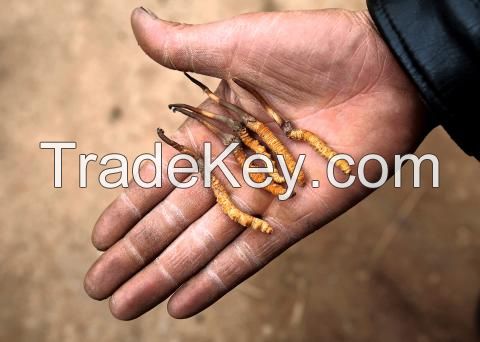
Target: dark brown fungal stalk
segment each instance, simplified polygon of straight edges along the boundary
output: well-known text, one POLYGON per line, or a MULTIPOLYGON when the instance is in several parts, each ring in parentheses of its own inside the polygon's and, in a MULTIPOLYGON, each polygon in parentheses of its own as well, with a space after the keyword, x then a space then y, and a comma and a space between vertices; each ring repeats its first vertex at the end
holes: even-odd
POLYGON ((199 108, 184 104, 172 104, 168 107, 174 111, 179 111, 181 108, 201 115, 207 118, 221 122, 231 129, 235 136, 237 136, 242 142, 242 143, 255 153, 264 155, 266 157, 272 162, 273 167, 273 171, 270 175, 275 183, 281 184, 285 183, 285 178, 279 173, 274 160, 271 155, 261 143, 250 135, 248 131, 242 123, 238 121, 225 116, 213 113, 199 108))
MULTIPOLYGON (((246 160, 247 156, 241 142, 240 138, 231 134, 224 132, 216 126, 212 124, 202 117, 198 115, 198 113, 188 110, 184 108, 176 107, 172 107, 173 112, 179 112, 202 123, 206 127, 213 133, 220 138, 225 147, 233 143, 238 143, 239 145, 234 149, 233 154, 235 159, 241 168, 243 167, 246 160)), ((276 196, 283 195, 287 190, 282 186, 274 182, 268 185, 263 189, 267 191, 276 196)), ((253 181, 257 183, 261 183, 265 181, 266 177, 264 173, 253 173, 249 175, 253 181)))
MULTIPOLYGON (((258 135, 260 138, 275 155, 283 155, 285 162, 290 174, 293 174, 295 168, 296 162, 292 154, 268 127, 243 109, 221 98, 212 92, 208 87, 198 80, 186 73, 184 73, 187 78, 203 90, 203 91, 211 100, 220 105, 235 113, 243 124, 250 130, 258 135)), ((305 173, 301 170, 298 176, 298 183, 301 187, 305 185, 305 173)))
MULTIPOLYGON (((207 119, 200 115, 195 111, 189 109, 185 106, 170 105, 169 107, 174 113, 179 112, 199 122, 209 129, 213 133, 219 138, 220 138, 223 144, 227 146, 233 143, 237 143, 241 144, 240 138, 232 134, 226 133, 214 124, 210 123, 207 119)), ((207 112, 205 111, 206 114, 214 114, 207 112)), ((199 109, 198 107, 194 109, 199 109)), ((190 106, 188 107, 195 108, 190 106)))

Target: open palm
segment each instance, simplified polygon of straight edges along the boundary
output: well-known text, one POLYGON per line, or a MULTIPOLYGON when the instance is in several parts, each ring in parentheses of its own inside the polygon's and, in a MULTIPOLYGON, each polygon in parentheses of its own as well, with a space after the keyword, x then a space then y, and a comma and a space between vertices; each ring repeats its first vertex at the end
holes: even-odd
MULTIPOLYGON (((413 151, 427 132, 421 103, 413 86, 396 63, 365 12, 325 11, 250 14, 211 24, 194 26, 164 22, 138 8, 132 15, 132 23, 137 40, 148 55, 163 65, 178 70, 195 72, 223 79, 217 91, 223 97, 240 105, 272 128, 295 155, 306 154, 304 169, 308 185, 296 189, 296 196, 284 203, 265 192, 244 186, 239 189, 229 189, 236 204, 243 210, 263 217, 275 230, 270 236, 233 224, 215 203, 211 190, 203 188, 201 182, 189 190, 174 189, 165 177, 162 188, 146 190, 133 184, 105 210, 94 228, 93 243, 99 250, 107 250, 95 263, 86 275, 85 288, 90 296, 97 299, 111 298, 110 305, 113 314, 120 319, 132 319, 152 308, 173 294, 168 305, 169 314, 179 318, 188 317, 206 308, 290 246, 347 210, 369 194, 370 190, 357 183, 347 189, 338 189, 328 183, 326 176, 326 162, 306 144, 288 140, 251 96, 232 82, 230 78, 237 77, 250 83, 283 115, 299 127, 315 132, 337 151, 351 155, 358 162, 365 154, 374 153, 383 156, 392 168, 394 155, 413 151), (320 188, 312 188, 311 180, 320 180, 320 188)), ((217 153, 221 151, 219 143, 205 128, 195 122, 187 121, 175 135, 178 140, 199 150, 203 141, 215 141, 217 153)), ((371 162, 366 167, 366 179, 377 180, 380 173, 379 163, 371 162)), ((140 172, 145 179, 151 178, 155 170, 147 164, 140 172)), ((237 179, 241 180, 239 167, 232 163, 228 163, 237 179)), ((164 159, 177 154, 173 149, 164 147, 164 159)), ((207 101, 202 105, 220 113, 220 108, 207 101)), ((338 172, 337 177, 340 182, 344 176, 338 172)))

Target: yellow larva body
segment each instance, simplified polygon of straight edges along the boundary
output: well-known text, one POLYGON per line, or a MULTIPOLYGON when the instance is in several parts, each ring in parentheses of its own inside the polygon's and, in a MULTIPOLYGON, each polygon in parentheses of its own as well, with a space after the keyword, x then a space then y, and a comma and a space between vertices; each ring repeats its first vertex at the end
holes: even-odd
MULTIPOLYGON (((323 157, 328 160, 332 159, 337 153, 331 148, 321 139, 315 134, 309 131, 301 129, 293 129, 287 133, 288 137, 294 140, 307 142, 310 145, 323 157)), ((349 164, 344 160, 338 160, 335 164, 342 172, 348 175, 352 172, 349 164)))
MULTIPOLYGON (((220 206, 222 210, 232 221, 236 222, 245 227, 254 229, 270 235, 273 231, 273 228, 265 221, 243 212, 234 205, 227 191, 221 182, 212 174, 212 189, 217 202, 220 206)), ((162 129, 158 128, 157 133, 160 139, 180 152, 188 154, 197 160, 201 170, 203 167, 203 160, 201 156, 187 147, 176 142, 165 135, 162 129)))
MULTIPOLYGON (((337 154, 337 153, 315 134, 309 131, 300 129, 295 129, 290 121, 286 121, 280 114, 276 112, 273 108, 267 101, 253 86, 246 82, 239 79, 232 79, 236 84, 244 89, 256 98, 270 117, 281 127, 289 138, 293 140, 308 142, 318 153, 328 160, 337 154)), ((351 171, 349 164, 343 160, 339 160, 335 164, 341 171, 348 175, 351 171)))
MULTIPOLYGON (((267 126, 261 122, 256 120, 257 121, 248 122, 246 125, 250 130, 256 133, 269 148, 271 151, 277 155, 283 155, 285 162, 290 174, 292 174, 295 168, 296 162, 294 158, 290 152, 267 126)), ((302 169, 298 176, 298 183, 301 187, 305 185, 305 175, 302 169)))
POLYGON ((266 221, 252 216, 248 214, 243 212, 234 205, 224 186, 221 183, 216 177, 212 175, 212 189, 216 198, 217 203, 219 204, 225 214, 233 221, 245 227, 254 229, 270 235, 273 231, 273 229, 266 221))
MULTIPOLYGON (((287 190, 282 186, 274 182, 272 182, 263 189, 267 191, 276 196, 283 195, 287 190)), ((239 165, 243 166, 247 157, 245 151, 241 147, 237 147, 233 153, 236 160, 239 165)), ((262 183, 266 178, 265 174, 261 173, 253 173, 249 175, 255 183, 262 183)))
POLYGON ((244 145, 257 154, 261 154, 265 156, 272 161, 273 171, 270 175, 275 183, 280 184, 285 183, 285 178, 279 174, 277 167, 276 169, 276 164, 270 153, 268 153, 265 147, 257 140, 250 136, 247 130, 244 128, 237 132, 238 136, 244 145))

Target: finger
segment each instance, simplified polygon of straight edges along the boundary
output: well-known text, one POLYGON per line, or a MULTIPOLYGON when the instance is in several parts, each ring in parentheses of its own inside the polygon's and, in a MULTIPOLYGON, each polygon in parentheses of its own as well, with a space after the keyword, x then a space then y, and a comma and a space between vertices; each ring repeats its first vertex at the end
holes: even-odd
MULTIPOLYGON (((196 184, 190 189, 179 189, 172 192, 164 199, 154 195, 152 198, 139 196, 139 204, 146 206, 145 202, 150 201, 153 206, 160 202, 156 207, 143 217, 127 235, 119 241, 100 257, 87 273, 84 286, 86 291, 92 298, 103 299, 111 295, 113 291, 161 252, 167 245, 177 237, 179 233, 207 211, 214 203, 214 197, 210 190, 205 188, 199 175, 192 175, 197 178, 196 184)), ((224 148, 218 139, 212 141, 211 133, 204 127, 193 121, 186 122, 176 135, 184 138, 177 138, 178 141, 185 140, 184 144, 196 150, 201 150, 200 141, 211 141, 213 151, 220 151, 224 148)), ((168 185, 173 186, 168 180, 168 185)))
POLYGON ((174 318, 186 318, 196 314, 211 305, 239 284, 259 270, 293 244, 321 227, 337 216, 342 209, 352 205, 345 203, 343 199, 335 202, 335 198, 343 197, 338 195, 339 189, 332 187, 322 194, 314 195, 315 189, 307 186, 288 202, 288 210, 285 210, 285 203, 280 201, 273 201, 265 212, 264 218, 274 229, 272 235, 263 235, 251 230, 246 230, 224 249, 198 273, 179 288, 170 299, 168 305, 168 311, 174 318))
MULTIPOLYGON (((118 289, 111 298, 111 310, 115 317, 126 320, 135 318, 162 302, 181 284, 204 266, 237 235, 243 231, 241 227, 232 221, 221 211, 220 207, 216 205, 184 232, 160 255, 153 262, 118 289)), ((251 214, 257 214, 264 211, 270 206, 271 196, 267 194, 263 195, 259 189, 243 188, 233 191, 232 197, 240 209, 251 214), (251 208, 247 203, 254 203, 251 208)), ((255 234, 264 235, 256 231, 255 234)))
POLYGON ((186 318, 198 313, 215 302, 240 283, 255 273, 296 241, 296 237, 289 231, 291 227, 282 226, 278 221, 266 218, 274 229, 274 233, 270 235, 259 234, 255 231, 249 230, 245 231, 219 254, 203 269, 175 292, 168 302, 168 313, 175 318, 186 318))
POLYGON ((185 231, 157 258, 153 262, 118 289, 111 298, 110 307, 113 315, 119 319, 126 320, 134 319, 163 301, 184 281, 192 274, 200 269, 212 258, 230 241, 242 231, 241 227, 231 222, 218 206, 214 206, 204 216, 185 231))
MULTIPOLYGON (((92 243, 98 249, 103 251, 109 248, 120 239, 146 214, 157 204, 162 200, 175 188, 168 178, 167 173, 167 169, 168 161, 172 159, 178 152, 166 144, 162 144, 162 160, 167 162, 162 164, 162 170, 156 170, 155 165, 151 162, 144 162, 140 170, 140 177, 144 182, 148 182, 154 179, 156 172, 162 172, 162 187, 158 188, 155 187, 148 189, 143 188, 134 181, 130 181, 129 186, 124 192, 108 206, 100 216, 95 225, 92 234, 92 243)), ((189 125, 185 125, 177 135, 184 136, 189 145, 195 144, 194 136, 198 134, 201 128, 193 123, 189 125)), ((178 175, 178 181, 185 179, 186 175, 178 175)), ((181 161, 177 164, 180 168, 181 161)))
MULTIPOLYGON (((141 187, 135 182, 131 180, 127 189, 106 208, 97 221, 92 232, 92 242, 95 247, 100 250, 105 250, 115 243, 149 211, 154 206, 173 190, 173 186, 169 182, 164 172, 162 179, 162 188, 155 188, 145 189, 141 187)), ((151 162, 145 162, 142 166, 139 173, 143 181, 149 181, 153 179, 156 171, 155 165, 151 162)), ((162 148, 167 158, 175 156, 175 151, 171 148, 167 147, 163 143, 162 148)))
POLYGON ((177 189, 172 192, 150 212, 130 231, 119 241, 104 253, 94 264, 87 273, 85 280, 85 289, 90 296, 96 299, 103 299, 108 297, 123 283, 147 264, 175 239, 183 230, 200 217, 214 204, 214 198, 211 192, 203 186, 200 180, 190 189, 177 189))
POLYGON ((238 39, 239 31, 232 21, 233 20, 199 25, 189 25, 165 21, 158 18, 152 13, 141 8, 133 10, 131 21, 134 34, 141 48, 153 59, 164 66, 172 69, 184 71, 192 71, 221 78, 231 69, 235 45, 238 39))

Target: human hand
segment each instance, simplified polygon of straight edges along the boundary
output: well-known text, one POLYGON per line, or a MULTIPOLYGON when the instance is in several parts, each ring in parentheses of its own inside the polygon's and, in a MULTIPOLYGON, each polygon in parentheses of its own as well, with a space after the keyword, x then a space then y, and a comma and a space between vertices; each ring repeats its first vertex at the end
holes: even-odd
MULTIPOLYGON (((247 14, 217 23, 194 26, 165 22, 138 8, 132 15, 132 26, 139 44, 150 57, 169 68, 200 73, 222 79, 217 92, 230 101, 237 103, 271 126, 295 155, 306 154, 304 168, 307 178, 307 187, 296 189, 296 196, 285 203, 262 191, 243 186, 239 189, 229 189, 235 202, 245 211, 262 216, 274 229, 274 234, 268 236, 249 229, 245 230, 229 220, 216 205, 210 189, 203 188, 200 181, 192 189, 176 189, 164 178, 162 188, 143 189, 134 183, 103 212, 94 229, 92 239, 95 246, 105 252, 86 274, 85 289, 94 299, 104 299, 111 296, 110 309, 118 319, 133 319, 159 304, 175 292, 168 302, 168 313, 177 318, 189 317, 206 308, 292 245, 349 209, 372 192, 357 182, 349 189, 338 189, 328 183, 326 176, 326 162, 306 144, 286 139, 250 95, 233 83, 230 78, 237 77, 255 86, 281 114, 294 122, 297 127, 314 131, 338 152, 350 154, 357 161, 366 154, 376 153, 384 157, 392 169, 395 154, 412 152, 428 132, 423 106, 412 83, 408 80, 374 27, 366 12, 351 12, 340 10, 247 14), (320 180, 320 188, 312 189, 311 180, 320 180)), ((204 141, 217 141, 203 126, 189 120, 176 134, 177 140, 196 148, 204 141)), ((378 163, 373 162, 366 167, 366 178, 376 180, 381 172, 378 163)), ((149 164, 141 169, 143 179, 151 178, 154 170, 149 164)), ((164 145, 164 160, 177 153, 164 145)), ((232 170, 241 181, 239 167, 231 166, 232 170)), ((203 106, 213 106, 208 100, 203 106)))

